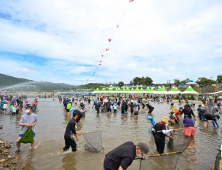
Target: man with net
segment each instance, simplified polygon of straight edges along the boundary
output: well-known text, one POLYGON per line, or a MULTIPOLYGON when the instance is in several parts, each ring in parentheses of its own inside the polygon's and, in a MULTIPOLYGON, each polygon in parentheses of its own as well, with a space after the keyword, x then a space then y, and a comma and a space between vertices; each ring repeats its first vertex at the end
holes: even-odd
POLYGON ((64 135, 65 143, 65 147, 60 151, 62 152, 67 150, 71 147, 70 146, 72 147, 72 152, 75 152, 76 151, 76 147, 77 147, 76 143, 72 136, 73 135, 75 136, 77 141, 79 140, 79 139, 78 135, 79 136, 82 134, 76 131, 76 123, 81 119, 82 115, 83 114, 79 111, 74 109, 73 116, 70 120, 66 128, 66 130, 64 135))
POLYGON ((174 131, 172 129, 166 130, 166 124, 168 124, 169 123, 168 118, 169 117, 164 116, 161 120, 160 122, 156 123, 155 127, 154 125, 155 132, 155 136, 154 136, 157 149, 157 152, 158 150, 159 154, 162 154, 164 152, 165 142, 165 136, 166 136, 172 139, 173 141, 174 139, 173 137, 168 135, 167 133, 174 131))
POLYGON ((104 170, 126 170, 132 163, 136 156, 142 159, 148 159, 148 153, 149 151, 148 144, 143 142, 138 143, 138 145, 135 145, 133 142, 129 141, 125 143, 124 143, 108 153, 109 154, 106 154, 104 162, 104 170))

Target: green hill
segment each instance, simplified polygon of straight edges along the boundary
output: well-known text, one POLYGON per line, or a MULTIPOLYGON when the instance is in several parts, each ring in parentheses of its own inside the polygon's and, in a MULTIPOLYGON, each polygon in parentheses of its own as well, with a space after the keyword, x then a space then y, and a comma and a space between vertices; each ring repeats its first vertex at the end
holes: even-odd
POLYGON ((21 78, 17 78, 12 76, 5 75, 0 73, 0 87, 5 87, 21 83, 28 82, 33 81, 31 80, 21 78))
POLYGON ((73 90, 77 87, 76 86, 70 85, 63 83, 53 83, 49 82, 35 81, 21 78, 17 78, 15 77, 2 74, 0 74, 0 90, 17 91, 52 91, 57 90, 61 91, 68 90, 73 90))

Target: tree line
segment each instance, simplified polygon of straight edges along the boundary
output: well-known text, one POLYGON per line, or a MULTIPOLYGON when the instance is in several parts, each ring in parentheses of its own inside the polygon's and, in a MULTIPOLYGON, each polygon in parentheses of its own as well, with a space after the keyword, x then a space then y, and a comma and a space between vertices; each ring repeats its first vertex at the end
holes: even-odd
MULTIPOLYGON (((74 90, 78 88, 85 89, 90 89, 105 88, 110 87, 111 84, 113 87, 117 87, 118 86, 120 88, 124 86, 126 84, 122 81, 118 82, 120 83, 104 83, 106 84, 100 83, 94 83, 96 84, 91 83, 84 85, 75 87, 64 87, 64 90, 74 90)), ((142 76, 144 77, 136 77, 132 79, 128 85, 132 86, 132 85, 136 86, 138 85, 149 86, 153 85, 153 79, 147 76, 146 77, 142 76)), ((199 77, 196 82, 198 84, 200 84, 204 86, 204 87, 209 86, 216 83, 222 83, 222 75, 218 75, 216 80, 209 79, 205 77, 199 77)), ((174 80, 173 84, 177 86, 178 86, 182 83, 186 84, 187 83, 191 80, 188 78, 187 78, 183 80, 175 79, 174 80)), ((170 84, 169 82, 167 83, 162 84, 166 86, 166 87, 170 86, 170 84)))
MULTIPOLYGON (((205 86, 203 87, 209 86, 213 84, 220 83, 222 83, 222 75, 217 75, 217 79, 215 80, 209 79, 205 77, 199 77, 196 82, 197 84, 201 85, 205 86)), ((184 80, 174 79, 174 84, 178 86, 179 84, 183 83, 185 84, 189 82, 191 80, 188 78, 184 80)))

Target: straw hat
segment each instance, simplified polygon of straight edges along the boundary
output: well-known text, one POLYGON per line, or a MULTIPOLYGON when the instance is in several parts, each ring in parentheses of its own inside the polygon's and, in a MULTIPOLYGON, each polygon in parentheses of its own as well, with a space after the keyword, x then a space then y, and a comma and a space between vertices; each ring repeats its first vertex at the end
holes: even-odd
POLYGON ((168 124, 168 117, 164 116, 161 120, 163 122, 167 124, 168 124))

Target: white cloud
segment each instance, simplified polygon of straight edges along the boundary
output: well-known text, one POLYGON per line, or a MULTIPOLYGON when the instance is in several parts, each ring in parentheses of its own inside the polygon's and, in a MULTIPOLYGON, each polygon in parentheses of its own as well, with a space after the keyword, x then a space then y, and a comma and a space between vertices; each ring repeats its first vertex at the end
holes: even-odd
POLYGON ((23 68, 22 70, 18 70, 20 73, 25 74, 30 74, 30 70, 26 69, 28 68, 23 68))
MULTIPOLYGON (((77 83, 77 79, 87 79, 91 76, 100 60, 103 60, 102 65, 96 73, 94 79, 96 80, 117 82, 123 80, 127 83, 134 77, 138 75, 143 76, 149 76, 159 83, 165 82, 170 79, 192 77, 195 79, 201 76, 207 76, 213 73, 217 74, 217 69, 221 60, 221 55, 222 34, 221 30, 222 2, 212 2, 205 0, 187 1, 183 0, 175 1, 157 1, 137 0, 131 3, 115 35, 110 43, 108 43, 108 38, 112 37, 116 27, 124 11, 128 4, 128 0, 117 0, 107 1, 99 0, 89 1, 51 0, 25 1, 27 0, 14 1, 2 0, 0 10, 11 15, 11 20, 7 20, 0 18, 0 52, 5 53, 10 57, 10 53, 17 54, 19 57, 12 68, 4 67, 4 73, 15 75, 17 70, 22 70, 18 73, 33 79, 44 80, 46 79, 55 82, 77 83), (33 63, 25 62, 29 55, 41 57, 51 60, 41 66, 33 59, 33 63), (105 47, 110 47, 109 51, 105 53, 105 47), (27 76, 27 69, 31 73, 27 76), (104 55, 103 59, 100 54, 104 55)), ((3 59, 4 55, 0 55, 0 59, 3 59)), ((10 60, 6 62, 14 62, 10 60)))

